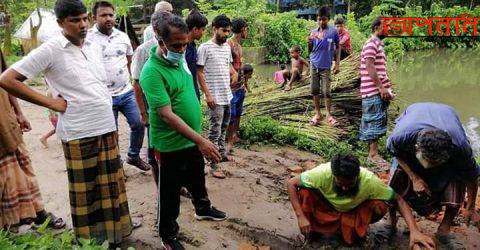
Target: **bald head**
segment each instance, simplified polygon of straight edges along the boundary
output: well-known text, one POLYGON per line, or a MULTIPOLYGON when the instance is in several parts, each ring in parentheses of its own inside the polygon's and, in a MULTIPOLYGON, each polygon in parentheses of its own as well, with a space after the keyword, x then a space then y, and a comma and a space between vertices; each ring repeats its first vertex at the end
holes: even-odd
POLYGON ((155 12, 160 11, 173 12, 173 7, 169 2, 163 1, 158 2, 155 6, 155 12))

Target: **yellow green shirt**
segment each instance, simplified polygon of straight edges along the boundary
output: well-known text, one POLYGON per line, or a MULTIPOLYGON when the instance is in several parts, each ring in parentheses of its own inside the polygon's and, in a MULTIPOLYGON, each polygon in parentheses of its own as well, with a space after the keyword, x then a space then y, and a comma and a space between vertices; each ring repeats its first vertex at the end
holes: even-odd
POLYGON ((326 163, 320 165, 315 168, 305 172, 300 175, 301 184, 303 187, 315 189, 319 190, 323 195, 337 211, 343 212, 347 212, 361 204, 364 201, 373 199, 389 201, 394 199, 394 191, 373 173, 365 168, 360 168, 359 179, 359 189, 357 194, 352 197, 339 196, 334 190, 334 177, 332 173, 330 163, 326 163))

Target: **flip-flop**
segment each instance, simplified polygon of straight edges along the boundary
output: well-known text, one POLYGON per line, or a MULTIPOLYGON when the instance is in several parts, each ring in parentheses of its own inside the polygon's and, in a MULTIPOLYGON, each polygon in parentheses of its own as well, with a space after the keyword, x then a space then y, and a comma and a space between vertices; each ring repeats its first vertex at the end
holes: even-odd
POLYGON ((338 124, 337 120, 333 117, 332 116, 328 116, 327 119, 327 121, 330 126, 336 126, 338 124))
POLYGON ((50 220, 47 226, 52 229, 61 229, 65 227, 66 225, 66 223, 64 219, 60 217, 55 216, 53 213, 49 212, 42 218, 36 218, 34 221, 34 222, 37 226, 40 225, 42 225, 50 216, 50 220))

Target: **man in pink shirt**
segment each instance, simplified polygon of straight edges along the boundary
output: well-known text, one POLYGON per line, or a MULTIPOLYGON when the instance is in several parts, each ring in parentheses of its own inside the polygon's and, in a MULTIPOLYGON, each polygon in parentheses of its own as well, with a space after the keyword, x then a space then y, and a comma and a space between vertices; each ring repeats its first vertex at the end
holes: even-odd
POLYGON ((340 56, 341 60, 342 60, 347 57, 352 53, 351 41, 351 37, 349 32, 345 27, 345 22, 344 18, 340 17, 335 20, 335 26, 339 34, 340 42, 339 40, 340 50, 341 48, 340 56))
POLYGON ((391 90, 391 84, 386 71, 386 58, 383 46, 382 39, 385 37, 383 29, 383 20, 378 16, 372 23, 372 30, 374 33, 370 39, 365 44, 361 53, 361 62, 360 66, 361 84, 360 89, 362 100, 362 116, 360 128, 360 139, 364 141, 368 141, 370 145, 369 150, 368 159, 377 164, 383 164, 387 162, 378 154, 378 139, 386 134, 387 128, 387 111, 389 103, 394 96, 391 90))

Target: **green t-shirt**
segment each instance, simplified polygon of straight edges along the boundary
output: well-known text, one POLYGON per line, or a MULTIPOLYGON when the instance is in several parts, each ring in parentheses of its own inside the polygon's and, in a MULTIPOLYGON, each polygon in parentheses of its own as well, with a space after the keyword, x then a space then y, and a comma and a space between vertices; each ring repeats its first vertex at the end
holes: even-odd
POLYGON ((301 185, 308 188, 318 189, 323 195, 333 206, 338 211, 343 212, 347 212, 361 204, 364 201, 373 199, 389 201, 394 199, 394 191, 386 184, 375 175, 375 174, 364 168, 360 168, 359 181, 359 190, 355 197, 346 197, 338 196, 334 190, 334 177, 331 170, 330 163, 326 163, 320 165, 315 168, 305 172, 300 175, 301 185))
POLYGON ((176 65, 172 64, 164 58, 157 55, 156 50, 158 46, 154 46, 150 51, 150 57, 143 67, 140 77, 140 83, 148 103, 149 107, 149 115, 151 146, 160 152, 171 152, 195 146, 193 142, 182 135, 169 125, 158 115, 157 110, 171 104, 172 111, 177 115, 196 132, 200 134, 201 128, 201 108, 192 83, 193 79, 191 74, 185 61, 176 65))

